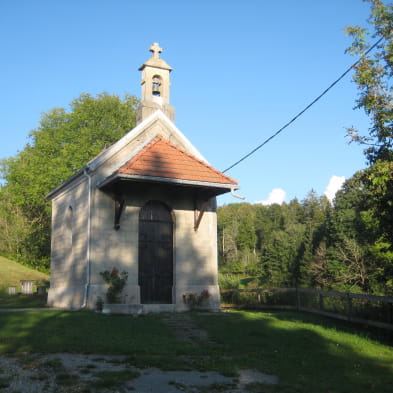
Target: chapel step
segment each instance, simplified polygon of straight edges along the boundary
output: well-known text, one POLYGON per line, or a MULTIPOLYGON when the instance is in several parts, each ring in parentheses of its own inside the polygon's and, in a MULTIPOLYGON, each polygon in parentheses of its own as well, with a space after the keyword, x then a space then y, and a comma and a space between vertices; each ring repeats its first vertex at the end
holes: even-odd
POLYGON ((152 313, 172 313, 176 311, 176 308, 174 304, 104 304, 102 312, 105 314, 131 314, 136 315, 152 313))

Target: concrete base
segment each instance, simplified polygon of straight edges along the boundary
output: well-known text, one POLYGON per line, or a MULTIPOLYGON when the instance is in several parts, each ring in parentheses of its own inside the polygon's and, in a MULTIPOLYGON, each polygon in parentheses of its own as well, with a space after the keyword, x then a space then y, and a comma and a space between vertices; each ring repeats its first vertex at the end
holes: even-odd
POLYGON ((79 286, 64 286, 50 287, 48 294, 48 298, 47 303, 49 307, 65 308, 70 309, 80 309, 84 301, 84 296, 85 288, 84 284, 79 286))
POLYGON ((105 314, 127 314, 138 315, 151 313, 176 312, 176 305, 172 304, 104 304, 102 312, 105 314))
POLYGON ((153 313, 170 312, 174 312, 178 311, 175 304, 144 304, 143 307, 143 311, 145 314, 148 313, 153 313))

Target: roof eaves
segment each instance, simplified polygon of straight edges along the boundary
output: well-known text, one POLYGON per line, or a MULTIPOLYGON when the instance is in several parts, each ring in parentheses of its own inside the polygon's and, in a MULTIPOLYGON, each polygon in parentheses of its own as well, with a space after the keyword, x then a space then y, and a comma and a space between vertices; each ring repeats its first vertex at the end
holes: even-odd
POLYGON ((213 188, 226 189, 229 191, 233 190, 237 190, 240 188, 237 184, 227 183, 219 183, 198 181, 173 178, 162 177, 141 175, 127 174, 115 173, 108 177, 98 184, 97 183, 97 188, 103 188, 108 185, 116 181, 121 180, 140 181, 157 182, 173 184, 178 185, 193 186, 198 187, 213 188))
POLYGON ((70 184, 75 180, 85 173, 86 173, 90 172, 90 168, 88 164, 87 164, 76 172, 63 182, 48 193, 44 197, 48 199, 53 199, 54 196, 64 187, 70 184))

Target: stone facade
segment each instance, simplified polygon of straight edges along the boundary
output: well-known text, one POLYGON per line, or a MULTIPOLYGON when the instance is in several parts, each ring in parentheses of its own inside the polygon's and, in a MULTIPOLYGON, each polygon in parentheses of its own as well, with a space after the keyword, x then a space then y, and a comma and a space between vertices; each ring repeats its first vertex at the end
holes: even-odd
POLYGON ((205 306, 211 309, 219 308, 220 300, 218 283, 217 252, 216 195, 236 188, 236 182, 222 175, 222 183, 218 184, 203 180, 191 181, 187 177, 175 178, 170 174, 158 177, 127 174, 113 178, 113 174, 125 163, 130 161, 143 151, 151 140, 159 134, 174 150, 179 149, 179 154, 186 154, 200 166, 206 166, 206 170, 215 171, 173 123, 173 108, 169 106, 169 66, 164 67, 157 50, 152 47, 153 57, 141 67, 143 72, 142 95, 139 124, 120 140, 48 195, 52 200, 51 282, 48 297, 48 305, 57 307, 94 309, 98 298, 105 299, 107 288, 99 272, 110 270, 114 267, 129 274, 127 284, 122 293, 122 306, 115 306, 117 312, 182 311, 189 309, 182 299, 185 293, 200 293, 207 290, 211 296, 205 306), (139 233, 140 211, 150 201, 158 201, 168 207, 173 219, 173 262, 172 302, 164 304, 141 304, 139 268, 139 233), (163 99, 159 107, 152 107, 150 101, 151 95, 148 86, 157 75, 161 75, 159 88, 163 99), (121 200, 122 210, 116 210, 116 204, 121 200))

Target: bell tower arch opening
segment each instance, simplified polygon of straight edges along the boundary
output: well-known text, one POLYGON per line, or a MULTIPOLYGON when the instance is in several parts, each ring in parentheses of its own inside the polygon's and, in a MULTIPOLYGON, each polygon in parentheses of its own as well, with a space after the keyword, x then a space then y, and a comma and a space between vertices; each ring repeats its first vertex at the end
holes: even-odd
POLYGON ((152 95, 158 97, 162 96, 161 95, 161 88, 162 80, 160 76, 158 75, 154 75, 152 79, 152 95))

